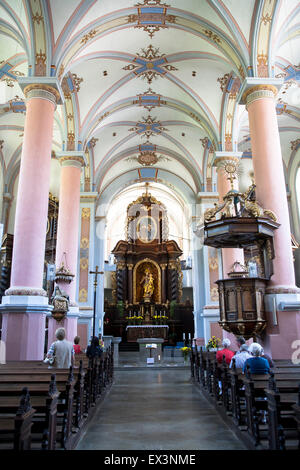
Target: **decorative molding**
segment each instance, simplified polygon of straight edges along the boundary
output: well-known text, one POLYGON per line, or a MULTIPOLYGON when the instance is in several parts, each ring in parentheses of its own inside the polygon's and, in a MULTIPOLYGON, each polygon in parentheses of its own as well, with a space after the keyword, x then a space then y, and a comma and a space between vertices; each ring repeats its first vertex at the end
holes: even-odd
POLYGON ((147 49, 141 49, 143 54, 138 53, 133 62, 122 69, 132 71, 135 75, 147 80, 150 85, 153 79, 157 79, 159 76, 163 77, 167 71, 175 71, 179 69, 167 63, 167 60, 164 54, 159 55, 159 48, 155 48, 150 44, 147 49))
POLYGON ((254 101, 258 99, 265 98, 275 98, 278 92, 277 88, 275 86, 266 84, 260 84, 252 87, 248 89, 243 93, 242 97, 242 101, 246 103, 246 107, 254 101))
POLYGON ((297 150, 299 148, 300 144, 300 138, 299 138, 295 140, 290 142, 291 146, 291 150, 297 150))
POLYGON ((162 29, 168 28, 165 22, 175 23, 176 17, 173 15, 167 15, 167 9, 170 5, 160 3, 160 0, 144 0, 144 4, 139 3, 133 6, 137 7, 137 14, 129 15, 128 18, 128 23, 138 23, 133 27, 137 28, 142 29, 149 34, 150 38, 152 39, 155 33, 162 29))
POLYGON ((5 291, 5 296, 38 296, 47 297, 47 292, 43 289, 39 288, 35 288, 18 286, 19 287, 11 287, 5 291))
POLYGON ((147 118, 143 117, 144 121, 139 121, 134 127, 129 129, 130 132, 134 131, 135 132, 142 137, 145 137, 149 139, 151 136, 155 136, 161 134, 162 131, 168 131, 168 129, 164 128, 161 123, 160 121, 156 121, 156 117, 152 118, 150 114, 147 118))
POLYGON ((23 91, 25 96, 28 100, 32 98, 38 98, 45 99, 51 102, 56 105, 60 100, 60 95, 57 89, 48 85, 41 84, 37 83, 33 84, 26 85, 23 91))

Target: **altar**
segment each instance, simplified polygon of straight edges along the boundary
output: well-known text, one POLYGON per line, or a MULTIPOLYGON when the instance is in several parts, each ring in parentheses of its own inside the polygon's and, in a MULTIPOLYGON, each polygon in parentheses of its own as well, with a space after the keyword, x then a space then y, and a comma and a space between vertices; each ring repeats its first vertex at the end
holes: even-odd
POLYGON ((148 324, 150 325, 129 325, 126 327, 127 335, 127 342, 137 342, 138 339, 149 338, 161 338, 167 340, 168 336, 168 332, 169 326, 167 325, 154 325, 148 324))

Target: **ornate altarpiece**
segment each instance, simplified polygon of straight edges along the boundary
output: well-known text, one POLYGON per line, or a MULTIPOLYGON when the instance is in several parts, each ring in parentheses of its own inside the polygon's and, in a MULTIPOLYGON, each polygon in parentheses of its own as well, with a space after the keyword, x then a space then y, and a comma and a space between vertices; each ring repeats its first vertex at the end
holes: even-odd
POLYGON ((135 201, 130 204, 127 209, 126 228, 126 240, 120 240, 112 251, 116 261, 116 267, 114 293, 116 303, 122 301, 125 307, 125 315, 139 315, 143 317, 143 324, 152 324, 154 315, 162 312, 168 316, 169 305, 172 300, 179 303, 182 295, 182 278, 181 265, 179 259, 182 252, 175 240, 168 240, 168 220, 166 207, 149 193, 146 185, 146 191, 135 201), (152 276, 153 288, 149 295, 145 294, 145 286, 147 282, 147 278, 152 276))

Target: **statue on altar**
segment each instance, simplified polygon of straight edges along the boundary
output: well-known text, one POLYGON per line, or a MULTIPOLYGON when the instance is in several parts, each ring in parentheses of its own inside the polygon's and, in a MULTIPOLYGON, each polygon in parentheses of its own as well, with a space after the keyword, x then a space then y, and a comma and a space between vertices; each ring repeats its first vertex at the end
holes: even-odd
POLYGON ((144 298, 144 300, 150 302, 152 296, 154 292, 154 279, 152 274, 149 268, 146 268, 144 272, 144 276, 141 281, 140 284, 143 284, 144 298))

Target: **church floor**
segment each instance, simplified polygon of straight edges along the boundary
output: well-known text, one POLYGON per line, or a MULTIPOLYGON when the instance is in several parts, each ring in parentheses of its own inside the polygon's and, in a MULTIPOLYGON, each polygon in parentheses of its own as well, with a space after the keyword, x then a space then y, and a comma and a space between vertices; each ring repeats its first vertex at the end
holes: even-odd
POLYGON ((170 368, 161 370, 155 369, 150 370, 145 368, 144 370, 115 370, 114 383, 110 392, 99 407, 77 446, 76 450, 244 450, 244 446, 224 422, 212 406, 195 386, 190 382, 190 370, 181 368, 176 370, 170 368))

